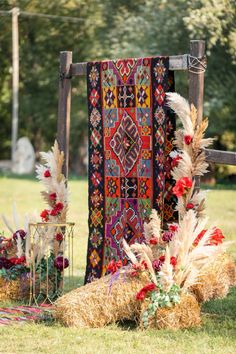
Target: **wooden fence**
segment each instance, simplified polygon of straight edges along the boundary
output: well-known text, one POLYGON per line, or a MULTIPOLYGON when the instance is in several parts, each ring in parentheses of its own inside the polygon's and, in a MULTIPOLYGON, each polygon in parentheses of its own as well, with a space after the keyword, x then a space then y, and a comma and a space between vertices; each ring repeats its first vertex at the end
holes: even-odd
MULTIPOLYGON (((72 52, 68 51, 64 51, 60 53, 59 92, 58 118, 57 131, 57 138, 60 148, 65 154, 65 160, 63 168, 63 172, 67 178, 68 176, 69 146, 70 128, 71 95, 71 81, 73 77, 86 75, 87 66, 87 62, 79 63, 72 63, 72 52)), ((204 83, 204 73, 206 68, 205 47, 205 41, 201 40, 192 40, 190 43, 190 53, 176 56, 170 56, 170 60, 169 64, 171 70, 177 71, 181 70, 188 71, 189 77, 189 102, 194 104, 198 112, 198 122, 202 121, 203 107, 204 83)), ((206 149, 206 154, 207 162, 232 165, 236 165, 236 153, 210 149, 206 149)), ((196 176, 196 185, 199 189, 200 181, 199 176, 196 176)))

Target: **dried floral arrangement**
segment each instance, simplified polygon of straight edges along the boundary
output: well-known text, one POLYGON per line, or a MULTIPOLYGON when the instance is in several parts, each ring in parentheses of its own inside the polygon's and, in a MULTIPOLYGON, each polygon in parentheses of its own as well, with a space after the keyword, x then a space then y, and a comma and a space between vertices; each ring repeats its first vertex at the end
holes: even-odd
POLYGON ((100 319, 100 324, 104 325, 117 320, 117 313, 121 312, 118 305, 109 308, 109 316, 103 316, 104 303, 123 303, 124 293, 129 288, 129 302, 126 295, 126 307, 132 310, 121 319, 138 317, 140 327, 171 328, 185 328, 199 325, 201 321, 199 302, 212 298, 225 296, 230 286, 236 285, 236 275, 234 262, 224 253, 229 243, 224 241, 224 237, 221 230, 213 226, 207 229, 206 226, 208 219, 205 214, 205 196, 203 192, 195 188, 195 176, 201 176, 207 172, 207 166, 204 149, 212 143, 212 139, 206 139, 204 135, 208 124, 207 118, 198 124, 196 108, 176 93, 167 93, 167 104, 178 116, 182 124, 182 128, 176 131, 175 142, 176 150, 170 154, 173 178, 176 182, 173 191, 178 200, 176 208, 179 215, 179 222, 170 224, 163 228, 161 220, 154 209, 151 214, 149 222, 144 224, 145 242, 141 244, 134 243, 131 247, 124 240, 124 248, 130 260, 130 265, 124 268, 121 261, 112 261, 107 268, 110 274, 95 282, 87 285, 64 296, 57 301, 55 315, 63 324, 94 327, 98 326, 96 318, 100 319), (214 276, 217 272, 215 264, 221 267, 224 281, 228 285, 223 287, 219 277, 214 276), (144 277, 146 280, 137 292, 134 283, 139 284, 144 277), (96 288, 102 296, 95 299, 93 295, 96 288), (214 281, 207 296, 211 280, 207 278, 209 273, 214 281), (115 283, 119 281, 119 294, 113 288, 115 283), (136 298, 136 306, 132 305, 136 298), (93 307, 93 313, 88 309, 93 307), (83 301, 86 296, 86 302, 83 301))
POLYGON ((46 191, 42 192, 43 198, 48 204, 48 209, 43 210, 40 215, 43 222, 49 226, 41 228, 37 227, 34 235, 30 234, 29 225, 33 223, 37 225, 37 216, 25 216, 24 227, 20 227, 19 219, 15 205, 13 208, 13 215, 14 225, 12 226, 7 217, 3 216, 3 220, 11 235, 10 237, 0 236, 0 300, 11 299, 15 300, 25 298, 29 298, 30 290, 30 283, 32 283, 32 269, 34 269, 34 288, 41 288, 35 291, 40 291, 43 299, 44 292, 49 293, 51 300, 55 296, 59 295, 58 286, 62 279, 64 269, 69 266, 69 260, 64 256, 66 247, 65 234, 65 228, 60 228, 60 226, 50 227, 50 222, 65 223, 68 206, 68 191, 65 177, 62 173, 62 167, 64 159, 63 153, 59 151, 57 141, 49 153, 40 153, 45 163, 36 167, 37 178, 46 186, 46 191))
POLYGON ((62 172, 62 168, 64 160, 64 154, 61 150, 60 152, 57 141, 55 141, 54 145, 51 151, 47 152, 41 152, 41 157, 44 162, 36 167, 36 175, 39 180, 45 187, 46 191, 41 192, 43 198, 48 205, 48 208, 43 210, 40 215, 43 222, 65 222, 68 209, 68 191, 66 179, 62 172))

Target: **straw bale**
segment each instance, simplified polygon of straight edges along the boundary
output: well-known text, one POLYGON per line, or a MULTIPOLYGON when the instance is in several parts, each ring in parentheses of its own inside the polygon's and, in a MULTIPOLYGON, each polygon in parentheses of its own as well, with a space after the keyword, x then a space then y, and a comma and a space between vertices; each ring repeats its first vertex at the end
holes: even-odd
POLYGON ((191 287, 191 291, 195 296, 199 302, 203 302, 207 301, 211 299, 224 298, 228 294, 230 287, 235 286, 236 284, 236 267, 234 262, 231 256, 227 254, 223 254, 217 258, 215 262, 206 267, 204 271, 204 275, 201 276, 197 284, 191 287))
POLYGON ((61 323, 67 326, 84 327, 88 327, 92 328, 97 327, 102 327, 110 323, 125 319, 134 320, 139 316, 140 308, 140 302, 136 300, 136 294, 148 281, 148 274, 144 272, 138 277, 132 278, 124 274, 116 275, 112 275, 105 276, 100 279, 72 291, 59 298, 55 303, 55 310, 54 317, 61 323))
MULTIPOLYGON (((201 323, 200 311, 200 307, 197 301, 193 295, 187 294, 182 294, 181 296, 180 303, 172 307, 159 308, 156 312, 155 316, 149 318, 148 324, 148 328, 163 329, 169 329, 174 330, 194 327, 198 327, 201 323)), ((140 323, 140 327, 144 329, 142 317, 145 310, 146 310, 149 302, 145 301, 142 306, 141 310, 140 323)))

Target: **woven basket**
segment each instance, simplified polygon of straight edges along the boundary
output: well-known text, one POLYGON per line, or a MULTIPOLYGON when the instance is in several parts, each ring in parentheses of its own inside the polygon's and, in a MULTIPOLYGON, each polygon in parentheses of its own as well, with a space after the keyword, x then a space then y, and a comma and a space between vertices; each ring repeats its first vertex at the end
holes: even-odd
POLYGON ((7 280, 1 277, 0 278, 0 301, 14 300, 15 301, 24 300, 29 299, 30 291, 30 285, 29 278, 19 278, 15 280, 7 280))
MULTIPOLYGON (((23 277, 18 278, 15 280, 7 280, 1 277, 0 278, 0 301, 11 301, 9 300, 18 301, 29 301, 31 296, 32 288, 31 289, 32 284, 31 284, 29 276, 28 275, 23 277)), ((37 283, 37 278, 36 280, 36 285, 34 291, 34 297, 36 297, 40 294, 45 294, 48 292, 52 291, 54 288, 54 282, 49 279, 48 283, 48 287, 46 281, 42 282, 40 283, 42 284, 37 283)))

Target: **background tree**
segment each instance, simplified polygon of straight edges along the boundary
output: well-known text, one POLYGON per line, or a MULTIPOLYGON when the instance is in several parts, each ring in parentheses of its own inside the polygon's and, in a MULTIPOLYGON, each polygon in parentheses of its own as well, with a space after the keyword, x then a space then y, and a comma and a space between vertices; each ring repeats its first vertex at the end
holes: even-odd
MULTIPOLYGON (((234 0, 199 0, 193 1, 177 0, 173 1, 161 0, 96 0, 53 0, 17 1, 5 0, 0 3, 0 10, 8 10, 17 5, 24 11, 82 18, 80 22, 71 22, 41 18, 19 16, 20 38, 20 135, 28 135, 37 151, 48 148, 55 138, 58 91, 58 58, 60 50, 73 50, 73 61, 82 61, 111 58, 148 56, 162 54, 171 55, 189 53, 189 39, 199 38, 205 39, 207 43, 208 64, 205 83, 205 114, 209 115, 210 123, 208 133, 217 137, 216 147, 236 150, 236 105, 235 101, 236 87, 234 83, 236 79, 236 4, 234 0)), ((2 124, 0 126, 0 138, 2 142, 0 158, 10 157, 11 114, 11 17, 0 17, 0 107, 0 116, 2 124)), ((71 146, 71 167, 77 171, 81 163, 79 156, 79 145, 84 143, 87 130, 86 82, 83 78, 73 79, 71 146)), ((187 73, 176 73, 176 89, 187 97, 187 73)))

